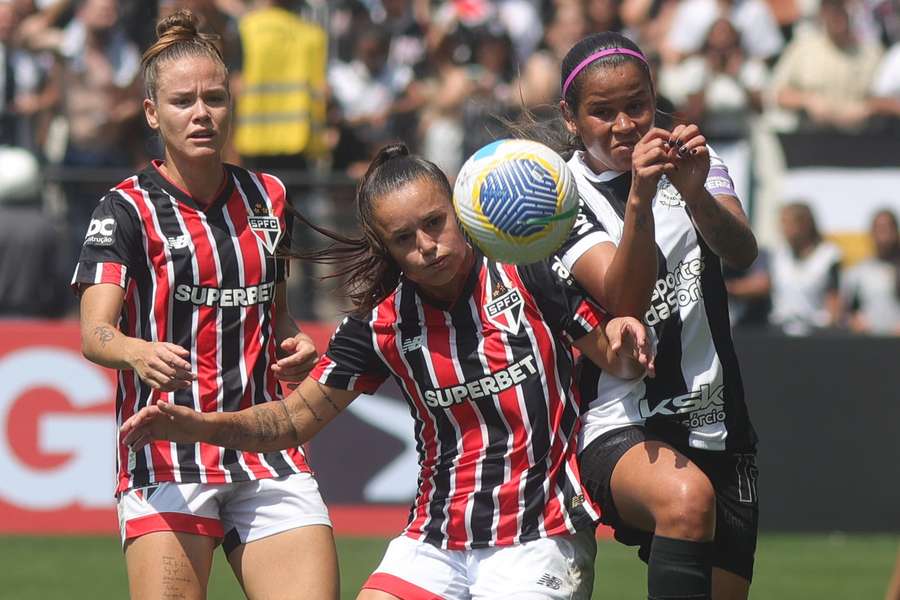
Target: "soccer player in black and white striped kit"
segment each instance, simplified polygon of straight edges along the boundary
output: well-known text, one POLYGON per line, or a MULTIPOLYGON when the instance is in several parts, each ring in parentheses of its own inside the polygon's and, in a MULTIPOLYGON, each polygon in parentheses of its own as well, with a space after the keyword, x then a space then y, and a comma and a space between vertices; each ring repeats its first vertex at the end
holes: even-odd
POLYGON ((358 188, 358 208, 364 237, 348 246, 348 266, 358 310, 341 324, 312 374, 282 403, 264 404, 236 413, 203 413, 165 403, 143 409, 122 427, 128 442, 137 447, 157 438, 205 442, 252 451, 273 451, 307 441, 361 393, 372 393, 390 376, 398 383, 412 414, 419 458, 419 487, 404 533, 391 542, 380 565, 365 584, 359 600, 499 598, 586 599, 591 595, 595 549, 593 502, 582 490, 576 461, 580 403, 573 386, 572 344, 608 371, 637 379, 652 362, 645 328, 636 318, 610 318, 549 261, 519 267, 490 261, 468 243, 455 218, 449 182, 436 166, 396 145, 381 150, 358 188))
POLYGON ((649 67, 640 49, 623 35, 607 32, 587 37, 572 48, 563 61, 561 111, 575 151, 568 163, 576 177, 583 202, 582 216, 558 256, 584 288, 608 293, 629 284, 621 272, 610 269, 610 258, 626 247, 633 253, 634 241, 626 239, 629 220, 645 232, 652 230, 659 271, 651 289, 639 278, 630 284, 646 296, 643 305, 609 307, 614 313, 639 315, 657 334, 656 378, 629 383, 586 363, 579 386, 585 399, 594 398, 584 416, 580 458, 586 485, 602 510, 602 520, 613 526, 620 542, 640 546, 639 555, 647 562, 649 598, 712 598, 722 600, 747 598, 752 573, 758 521, 755 457, 757 438, 749 419, 738 363, 731 337, 722 262, 739 268, 750 264, 757 254, 757 244, 724 164, 707 145, 696 124, 678 125, 670 131, 654 127, 655 93, 649 67))

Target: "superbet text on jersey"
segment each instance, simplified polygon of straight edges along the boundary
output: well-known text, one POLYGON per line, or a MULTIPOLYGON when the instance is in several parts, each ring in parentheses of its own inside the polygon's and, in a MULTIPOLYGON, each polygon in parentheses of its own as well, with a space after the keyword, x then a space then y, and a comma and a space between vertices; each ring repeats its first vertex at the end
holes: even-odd
POLYGON ((576 456, 580 405, 572 383, 573 365, 569 340, 583 337, 606 319, 604 313, 585 298, 583 291, 566 283, 546 261, 519 267, 493 262, 478 254, 460 297, 452 306, 437 306, 421 295, 414 284, 403 279, 395 291, 364 317, 349 317, 343 322, 311 376, 327 386, 373 393, 388 376, 397 380, 413 417, 420 469, 419 488, 404 535, 451 551, 509 545, 588 528, 597 516, 581 487, 576 456))
MULTIPOLYGON (((172 402, 206 412, 237 410, 281 397, 281 390, 270 369, 276 359, 273 329, 275 286, 285 280, 286 262, 275 255, 291 226, 284 186, 275 178, 228 165, 223 188, 209 206, 201 206, 162 175, 155 164, 121 183, 104 197, 96 208, 73 279, 73 287, 110 282, 126 290, 119 326, 124 335, 145 340, 170 342, 188 350, 196 380, 190 388, 166 393, 155 392, 132 371, 121 371, 118 376, 117 417, 120 423, 163 394, 172 402)), ((135 453, 120 443, 118 451, 118 492, 159 482, 218 483, 274 477, 309 471, 300 449, 262 454, 236 451, 206 444, 178 444, 158 440, 135 453)))

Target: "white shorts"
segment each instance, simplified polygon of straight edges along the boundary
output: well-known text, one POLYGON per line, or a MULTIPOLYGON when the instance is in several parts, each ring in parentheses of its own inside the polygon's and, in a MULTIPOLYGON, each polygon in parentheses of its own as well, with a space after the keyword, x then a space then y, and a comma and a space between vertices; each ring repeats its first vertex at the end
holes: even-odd
POLYGON ((560 535, 509 546, 468 550, 444 550, 405 536, 392 539, 379 566, 362 587, 383 591, 405 600, 509 599, 522 600, 588 600, 592 593, 596 542, 592 531, 583 531, 573 535, 560 535))
POLYGON ((331 525, 326 507, 319 493, 316 480, 308 472, 280 477, 225 484, 209 484, 166 482, 152 486, 128 490, 120 496, 117 506, 122 542, 153 532, 174 531, 214 537, 222 540, 227 553, 240 545, 288 530, 310 525, 331 525))

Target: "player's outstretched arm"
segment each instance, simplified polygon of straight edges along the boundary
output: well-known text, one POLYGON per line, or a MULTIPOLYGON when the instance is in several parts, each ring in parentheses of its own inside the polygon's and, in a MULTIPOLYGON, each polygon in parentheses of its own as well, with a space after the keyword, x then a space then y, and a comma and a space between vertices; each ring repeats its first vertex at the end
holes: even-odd
POLYGON ((574 345, 592 361, 604 370, 622 379, 633 379, 647 375, 652 377, 655 373, 654 369, 655 347, 646 327, 639 321, 631 317, 617 317, 607 322, 605 326, 596 328, 589 334, 575 341, 574 345))
POLYGON ((121 428, 124 442, 136 450, 154 440, 166 440, 181 443, 203 442, 232 449, 255 452, 270 452, 298 446, 308 441, 355 399, 359 392, 341 390, 322 385, 308 377, 284 401, 272 401, 235 412, 202 413, 189 408, 162 401, 144 408, 125 422, 121 428))

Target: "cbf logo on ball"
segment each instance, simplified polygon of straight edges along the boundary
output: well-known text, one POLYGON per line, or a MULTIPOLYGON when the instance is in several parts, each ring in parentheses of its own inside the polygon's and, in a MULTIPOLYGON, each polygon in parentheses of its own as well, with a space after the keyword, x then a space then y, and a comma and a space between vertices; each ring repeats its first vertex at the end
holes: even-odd
POLYGON ((458 175, 454 191, 454 206, 462 227, 488 257, 504 263, 527 264, 539 261, 551 255, 566 240, 578 211, 578 194, 574 179, 565 162, 556 152, 538 142, 511 139, 497 141, 482 148, 466 161, 458 175))

